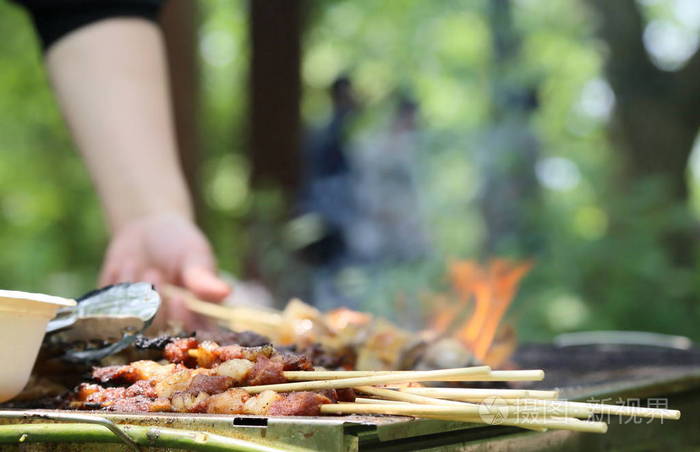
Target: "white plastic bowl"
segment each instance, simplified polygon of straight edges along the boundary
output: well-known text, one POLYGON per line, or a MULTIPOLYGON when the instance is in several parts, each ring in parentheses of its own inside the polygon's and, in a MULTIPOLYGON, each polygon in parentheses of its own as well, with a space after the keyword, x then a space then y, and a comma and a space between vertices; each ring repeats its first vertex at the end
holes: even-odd
POLYGON ((7 401, 20 393, 29 380, 30 374, 44 336, 47 324, 56 314, 59 308, 76 305, 74 300, 40 294, 15 291, 0 290, 0 402, 7 401))

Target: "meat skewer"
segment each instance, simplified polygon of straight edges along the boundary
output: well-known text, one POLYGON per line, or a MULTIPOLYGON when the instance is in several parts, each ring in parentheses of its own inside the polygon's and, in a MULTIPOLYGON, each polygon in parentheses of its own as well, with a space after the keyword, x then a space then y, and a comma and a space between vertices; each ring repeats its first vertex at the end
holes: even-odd
POLYGON ((143 360, 120 366, 97 367, 93 369, 93 378, 101 384, 81 383, 70 401, 69 409, 97 409, 122 412, 152 412, 167 411, 192 413, 241 414, 265 416, 315 416, 323 414, 394 414, 464 422, 498 423, 540 431, 549 428, 603 433, 607 427, 604 423, 586 421, 593 413, 614 414, 662 419, 679 419, 679 411, 560 401, 557 391, 461 388, 428 388, 418 386, 417 381, 447 381, 495 378, 543 378, 543 371, 492 371, 486 366, 428 371, 377 372, 336 372, 316 370, 305 355, 277 351, 273 346, 245 347, 237 345, 220 346, 214 342, 182 337, 168 344, 164 351, 165 362, 143 360), (498 398, 504 402, 496 408, 500 410, 497 422, 484 417, 484 399, 498 398), (373 397, 356 399, 355 390, 373 397))
POLYGON ((303 355, 279 352, 270 346, 252 347, 242 347, 237 345, 221 346, 213 342, 200 342, 193 338, 184 338, 173 341, 165 347, 164 356, 170 363, 164 364, 147 360, 137 361, 127 365, 102 367, 93 369, 93 378, 100 383, 130 385, 117 387, 104 387, 97 384, 81 384, 69 406, 76 409, 96 409, 132 412, 172 411, 181 412, 203 412, 223 414, 292 415, 318 415, 320 404, 355 400, 352 391, 330 391, 312 392, 308 391, 283 394, 271 391, 261 391, 256 397, 238 387, 245 385, 261 385, 285 382, 284 369, 313 369, 311 362, 303 355))

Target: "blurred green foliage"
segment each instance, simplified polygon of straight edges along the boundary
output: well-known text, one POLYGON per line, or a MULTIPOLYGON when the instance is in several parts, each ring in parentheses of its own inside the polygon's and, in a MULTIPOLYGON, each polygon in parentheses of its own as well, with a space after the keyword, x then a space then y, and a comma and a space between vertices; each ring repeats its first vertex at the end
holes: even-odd
POLYGON ((93 287, 106 238, 96 199, 87 174, 74 150, 49 88, 41 62, 41 56, 33 28, 22 10, 3 1, 0 5, 0 27, 9 33, 0 43, 0 135, 3 151, 0 158, 0 247, 3 256, 0 260, 0 284, 3 288, 42 291, 64 295, 76 295, 86 288, 93 287))
MULTIPOLYGON (((547 243, 520 292, 511 313, 525 339, 546 339, 559 332, 590 328, 644 329, 700 337, 695 326, 700 319, 698 271, 674 268, 661 253, 659 218, 675 214, 677 206, 649 211, 658 192, 654 184, 621 200, 612 181, 617 160, 606 134, 612 98, 602 72, 604 48, 594 36, 590 14, 581 2, 573 0, 514 0, 515 25, 523 32, 521 77, 539 80, 540 106, 531 120, 542 144, 542 164, 538 169, 543 192, 541 227, 547 243), (616 209, 630 219, 624 234, 617 234, 608 213, 616 209)), ((326 88, 339 73, 350 72, 362 101, 362 115, 357 132, 360 137, 385 127, 392 97, 400 89, 413 93, 420 105, 422 135, 420 165, 434 252, 426 262, 386 268, 379 283, 368 283, 363 272, 347 274, 345 284, 365 299, 367 309, 393 316, 408 304, 419 305, 428 293, 447 289, 445 270, 449 261, 476 257, 484 237, 483 224, 476 202, 482 176, 475 162, 490 123, 491 40, 485 0, 378 2, 374 0, 317 1, 305 38, 303 115, 308 124, 318 124, 329 112, 326 88)), ((32 28, 21 10, 4 1, 0 5, 0 26, 6 31, 0 45, 0 173, 0 287, 75 295, 93 286, 107 238, 89 178, 72 145, 48 87, 32 28)), ((199 35, 203 99, 201 117, 204 157, 201 167, 205 208, 203 224, 218 253, 222 268, 237 274, 244 268, 243 258, 252 246, 274 247, 281 241, 260 237, 277 231, 250 232, 246 220, 267 195, 251 193, 244 149, 248 50, 245 1, 207 0, 202 2, 199 35)), ((670 14, 655 1, 646 11, 664 19, 670 14)))

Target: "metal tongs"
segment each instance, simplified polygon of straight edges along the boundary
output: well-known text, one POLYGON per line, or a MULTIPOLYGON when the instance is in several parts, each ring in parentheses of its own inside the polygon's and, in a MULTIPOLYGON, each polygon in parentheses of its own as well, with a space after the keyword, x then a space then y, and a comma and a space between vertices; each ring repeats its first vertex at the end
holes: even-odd
POLYGON ((130 344, 150 325, 160 306, 161 298, 152 285, 144 282, 138 283, 124 283, 105 287, 88 293, 77 299, 77 306, 62 308, 54 319, 49 322, 46 331, 51 341, 69 344, 78 342, 99 343, 97 347, 80 350, 68 349, 62 359, 73 362, 95 361, 122 350, 130 344))

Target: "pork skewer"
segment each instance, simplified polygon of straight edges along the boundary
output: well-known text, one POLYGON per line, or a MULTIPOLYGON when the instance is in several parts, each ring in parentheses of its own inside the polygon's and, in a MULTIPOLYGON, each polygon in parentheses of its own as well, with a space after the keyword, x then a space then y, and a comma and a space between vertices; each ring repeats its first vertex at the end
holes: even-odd
POLYGON ((171 411, 195 413, 274 415, 364 414, 394 414, 466 422, 497 423, 536 430, 559 428, 589 432, 604 432, 605 424, 580 420, 574 418, 589 418, 593 413, 614 414, 665 419, 679 419, 679 411, 562 401, 556 400, 557 391, 460 388, 428 388, 411 386, 418 381, 453 381, 473 378, 542 377, 543 371, 492 371, 485 366, 427 371, 373 372, 345 372, 315 371, 309 360, 302 355, 280 352, 269 346, 256 347, 226 346, 184 338, 167 345, 164 355, 171 363, 163 364, 152 361, 137 361, 128 365, 94 368, 93 377, 103 383, 118 383, 131 385, 127 387, 104 387, 94 384, 81 384, 71 403, 71 408, 135 412, 171 411), (504 403, 493 406, 482 403, 489 398, 501 399, 504 403), (375 397, 356 400, 354 390, 375 397), (373 385, 392 385, 392 387, 377 387, 373 385))

